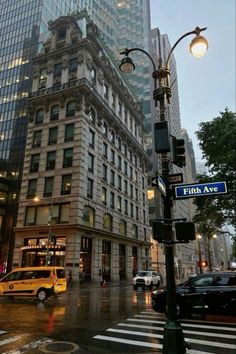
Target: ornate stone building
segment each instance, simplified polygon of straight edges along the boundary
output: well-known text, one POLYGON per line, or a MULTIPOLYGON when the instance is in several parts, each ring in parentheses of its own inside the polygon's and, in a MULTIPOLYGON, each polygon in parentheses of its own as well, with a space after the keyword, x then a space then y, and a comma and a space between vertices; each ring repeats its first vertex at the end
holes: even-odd
POLYGON ((147 188, 146 167, 148 160, 144 149, 143 116, 134 98, 122 80, 120 75, 100 44, 96 26, 91 22, 81 28, 73 16, 64 16, 49 24, 51 34, 43 46, 42 52, 33 59, 33 87, 28 102, 28 110, 29 122, 17 225, 15 229, 16 234, 13 267, 51 264, 62 265, 72 272, 74 280, 99 280, 101 273, 108 280, 130 279, 133 272, 138 269, 151 267, 150 248, 150 233, 146 192, 147 188))

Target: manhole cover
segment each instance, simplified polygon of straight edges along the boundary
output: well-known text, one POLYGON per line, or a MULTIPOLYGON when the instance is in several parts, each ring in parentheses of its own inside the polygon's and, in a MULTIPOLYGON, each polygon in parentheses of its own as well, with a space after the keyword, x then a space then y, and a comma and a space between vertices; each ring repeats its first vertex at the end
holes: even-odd
POLYGON ((70 354, 75 353, 79 348, 79 346, 77 344, 69 342, 60 342, 59 341, 55 342, 42 344, 39 348, 40 351, 44 353, 49 353, 54 354, 52 353, 70 354))

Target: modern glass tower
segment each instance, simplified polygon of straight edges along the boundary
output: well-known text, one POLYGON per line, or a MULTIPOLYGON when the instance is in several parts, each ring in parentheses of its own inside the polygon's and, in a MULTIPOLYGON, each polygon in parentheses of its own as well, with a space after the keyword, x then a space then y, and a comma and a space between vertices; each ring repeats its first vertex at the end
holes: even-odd
MULTIPOLYGON (((31 89, 33 76, 31 63, 31 59, 40 48, 40 44, 48 37, 48 21, 54 20, 60 16, 82 11, 86 9, 88 15, 93 20, 100 30, 100 36, 112 57, 119 59, 119 52, 126 47, 139 47, 149 51, 150 47, 149 39, 150 23, 150 5, 148 0, 31 0, 1 0, 0 35, 1 40, 0 59, 0 273, 5 269, 8 262, 8 271, 11 266, 12 254, 14 246, 14 239, 13 228, 16 223, 16 219, 19 193, 22 177, 22 171, 25 149, 27 127, 26 106, 26 99, 31 89)), ((134 53, 134 59, 137 65, 135 73, 127 78, 134 89, 145 115, 145 124, 147 129, 151 129, 150 83, 150 64, 147 58, 139 53, 134 53)))

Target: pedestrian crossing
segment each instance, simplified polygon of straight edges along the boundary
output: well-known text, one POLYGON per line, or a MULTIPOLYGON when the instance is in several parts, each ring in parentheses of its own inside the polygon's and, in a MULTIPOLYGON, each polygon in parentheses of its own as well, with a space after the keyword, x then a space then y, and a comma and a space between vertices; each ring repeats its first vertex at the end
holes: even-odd
POLYGON ((51 342, 52 340, 48 338, 44 338, 36 339, 32 340, 32 336, 30 334, 20 333, 13 333, 9 331, 0 330, 0 353, 3 354, 19 354, 30 353, 30 351, 38 347, 42 344, 51 342))
MULTIPOLYGON (((116 345, 121 344, 127 346, 125 353, 139 352, 142 353, 161 352, 163 344, 163 331, 166 320, 162 318, 154 310, 148 310, 129 318, 122 322, 117 323, 116 326, 107 329, 104 333, 96 335, 93 338, 102 344, 102 342, 116 345)), ((194 320, 183 320, 181 323, 186 344, 191 348, 186 350, 188 354, 236 354, 236 325, 208 322, 202 322, 194 320)))

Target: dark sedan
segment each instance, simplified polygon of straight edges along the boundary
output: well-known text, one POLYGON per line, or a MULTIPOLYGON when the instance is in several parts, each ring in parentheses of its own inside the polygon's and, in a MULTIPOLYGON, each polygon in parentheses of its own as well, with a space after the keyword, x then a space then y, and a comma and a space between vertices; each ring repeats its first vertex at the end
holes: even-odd
MULTIPOLYGON (((236 272, 232 272, 213 272, 202 274, 190 279, 184 283, 176 286, 177 312, 178 316, 194 313, 215 313, 220 314, 220 313, 232 315, 236 315, 236 272)), ((152 306, 155 311, 165 313, 167 312, 166 297, 166 288, 154 290, 152 294, 152 306)))

